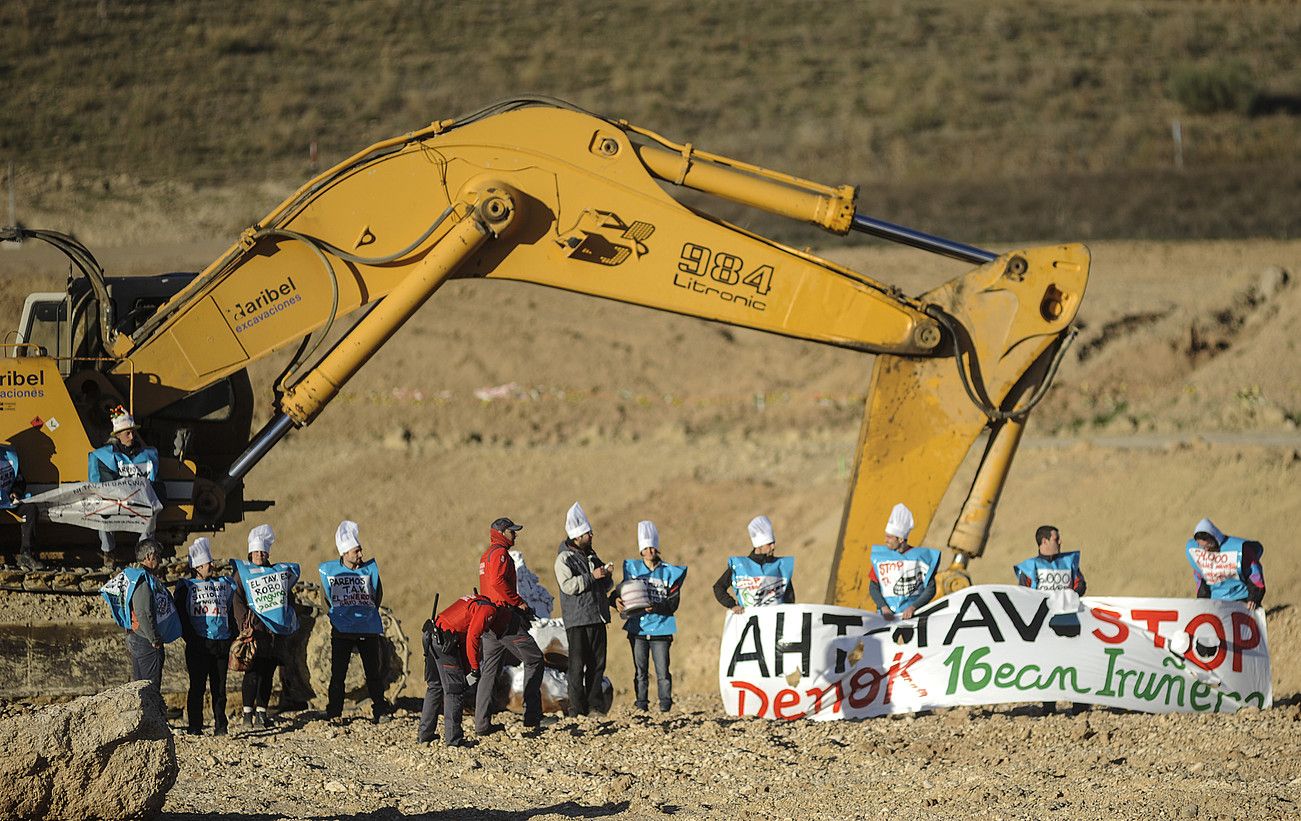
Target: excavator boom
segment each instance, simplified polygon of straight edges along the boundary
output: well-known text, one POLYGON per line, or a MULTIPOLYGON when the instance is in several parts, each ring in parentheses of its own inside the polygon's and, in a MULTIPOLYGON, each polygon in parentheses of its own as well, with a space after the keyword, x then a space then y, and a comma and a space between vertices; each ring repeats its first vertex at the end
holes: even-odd
POLYGON ((1087 249, 1077 245, 1025 249, 999 255, 857 214, 853 187, 823 185, 696 150, 624 122, 602 118, 553 101, 519 100, 379 143, 318 176, 284 202, 131 332, 112 338, 110 378, 132 390, 137 418, 145 418, 291 344, 300 348, 276 384, 276 415, 225 473, 223 486, 230 491, 281 436, 312 421, 372 354, 448 279, 495 279, 528 282, 878 355, 828 596, 835 603, 866 606, 866 553, 895 501, 909 504, 923 533, 964 457, 983 432, 992 434, 985 459, 950 544, 964 557, 979 555, 1026 413, 1043 394, 1084 291, 1089 265, 1087 249), (805 222, 837 234, 858 230, 971 262, 978 267, 933 291, 912 299, 880 281, 737 227, 679 202, 670 192, 687 188, 805 222), (354 312, 362 316, 326 351, 321 342, 354 312))

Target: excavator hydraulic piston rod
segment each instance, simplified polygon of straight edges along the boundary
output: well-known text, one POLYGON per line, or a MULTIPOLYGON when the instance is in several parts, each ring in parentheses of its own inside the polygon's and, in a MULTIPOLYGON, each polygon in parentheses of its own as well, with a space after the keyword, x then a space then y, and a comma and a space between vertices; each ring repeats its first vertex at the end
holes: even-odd
POLYGON ((231 465, 221 483, 223 490, 229 493, 233 488, 270 450, 282 438, 293 428, 293 420, 285 413, 277 413, 252 440, 246 450, 231 465))
POLYGON ((993 261, 998 255, 993 252, 945 238, 929 234, 862 214, 854 213, 850 229, 863 233, 879 237, 887 240, 952 258, 979 265, 993 261))

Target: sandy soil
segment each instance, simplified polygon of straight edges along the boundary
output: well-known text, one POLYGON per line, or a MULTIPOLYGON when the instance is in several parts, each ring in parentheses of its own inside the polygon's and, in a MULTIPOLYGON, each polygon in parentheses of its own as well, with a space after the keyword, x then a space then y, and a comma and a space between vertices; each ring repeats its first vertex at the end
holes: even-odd
MULTIPOLYGON (((554 593, 550 568, 568 504, 580 499, 593 521, 598 551, 611 562, 635 555, 635 523, 645 517, 658 523, 667 560, 690 565, 673 665, 681 708, 664 721, 627 714, 631 672, 626 646, 612 634, 609 673, 618 690, 612 719, 549 728, 539 739, 495 738, 466 753, 415 749, 410 717, 381 728, 310 723, 267 738, 178 740, 183 775, 167 806, 180 817, 220 811, 299 817, 394 817, 425 812, 488 818, 631 815, 818 817, 951 815, 1002 817, 1237 816, 1291 817, 1301 797, 1296 703, 1301 692, 1301 563, 1291 544, 1301 508, 1301 368, 1297 367, 1301 242, 1098 243, 1080 340, 1034 420, 1007 487, 986 555, 971 566, 976 583, 1011 581, 1010 564, 1029 554, 1035 526, 1056 523, 1068 549, 1080 549, 1092 594, 1148 596, 1191 595, 1182 546, 1194 521, 1209 514, 1227 531, 1263 541, 1277 709, 1238 717, 1155 717, 1104 713, 1039 719, 1014 711, 967 711, 829 727, 733 721, 722 715, 717 696, 717 651, 722 612, 708 590, 730 554, 744 549, 746 520, 762 511, 775 521, 780 551, 796 556, 798 598, 817 602, 824 593, 870 366, 870 357, 526 286, 498 283, 451 283, 382 350, 312 428, 292 434, 249 478, 248 496, 277 500, 259 519, 276 526, 278 556, 310 565, 336 557, 331 535, 340 518, 354 518, 384 573, 386 600, 409 626, 421 623, 436 591, 447 597, 470 591, 490 520, 506 514, 527 525, 519 546, 554 593), (475 389, 512 383, 507 399, 480 400, 475 389), (254 783, 275 787, 264 804, 254 783)), ((836 258, 914 293, 959 273, 962 266, 895 249, 854 249, 836 258)), ((0 313, 10 325, 26 291, 59 286, 64 275, 25 250, 0 254, 0 313)), ((220 243, 101 253, 116 274, 202 266, 220 243)), ((924 544, 942 543, 961 499, 948 498, 924 544)), ((242 555, 246 528, 216 536, 217 552, 242 555)))

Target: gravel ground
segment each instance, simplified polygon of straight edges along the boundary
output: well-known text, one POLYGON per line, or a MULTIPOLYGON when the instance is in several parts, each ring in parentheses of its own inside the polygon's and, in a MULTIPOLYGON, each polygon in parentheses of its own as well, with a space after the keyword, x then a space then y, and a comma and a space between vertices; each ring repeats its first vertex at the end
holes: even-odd
POLYGON ((1037 705, 989 709, 954 709, 932 714, 851 722, 780 722, 726 717, 714 696, 690 695, 667 714, 640 714, 618 706, 607 716, 559 720, 530 736, 515 715, 505 715, 505 729, 464 750, 415 744, 416 714, 405 709, 388 725, 374 726, 360 716, 342 725, 327 724, 316 713, 286 714, 278 728, 221 738, 177 735, 180 777, 165 806, 164 819, 205 817, 534 819, 555 818, 922 818, 1040 819, 1049 811, 1065 818, 1296 818, 1301 808, 1301 701, 1296 695, 1272 709, 1228 716, 1127 714, 1100 710, 1040 717, 1037 705))

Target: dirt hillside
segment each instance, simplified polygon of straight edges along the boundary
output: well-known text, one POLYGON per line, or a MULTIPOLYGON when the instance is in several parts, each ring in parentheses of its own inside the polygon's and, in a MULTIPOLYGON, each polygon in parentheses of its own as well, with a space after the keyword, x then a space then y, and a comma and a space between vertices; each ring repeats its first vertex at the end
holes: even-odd
MULTIPOLYGON (((1092 280, 1081 318, 1084 331, 1035 420, 1011 476, 986 555, 971 566, 976 583, 1009 581, 1011 564, 1029 553, 1035 525, 1057 523, 1067 547, 1082 549, 1091 591, 1099 594, 1181 596, 1192 592, 1180 546, 1200 516, 1264 542, 1276 709, 1230 717, 1158 717, 1103 712, 1037 719, 1022 707, 833 725, 731 720, 722 715, 717 695, 717 651, 722 612, 708 591, 728 555, 745 547, 745 521, 760 511, 774 518, 781 551, 796 556, 799 599, 822 600, 871 362, 868 357, 526 286, 453 282, 418 313, 310 429, 292 434, 249 478, 249 496, 277 500, 261 520, 275 525, 278 556, 311 565, 336 556, 331 537, 340 518, 354 518, 384 573, 386 600, 414 630, 436 593, 459 595, 474 586, 488 521, 507 514, 527 525, 519 544, 554 593, 550 567, 568 504, 580 499, 594 522, 597 548, 609 561, 634 556, 636 521, 656 520, 668 560, 690 565, 673 662, 679 704, 669 716, 645 718, 629 712, 630 665, 626 646, 612 634, 609 671, 618 691, 611 717, 548 726, 538 738, 522 738, 518 721, 468 752, 414 747, 415 719, 409 712, 381 729, 358 721, 338 728, 301 713, 273 732, 224 739, 179 737, 181 775, 165 809, 172 819, 221 812, 262 817, 464 818, 653 817, 732 818, 880 817, 1041 818, 1046 811, 1080 818, 1173 817, 1294 817, 1301 795, 1301 662, 1301 562, 1292 548, 1294 524, 1301 516, 1301 372, 1294 365, 1301 308, 1301 242, 1095 243, 1092 280)), ((962 270, 918 252, 856 249, 836 258, 915 293, 962 270)), ((0 254, 0 314, 13 321, 25 292, 61 286, 47 258, 26 249, 0 254)), ((209 244, 103 253, 114 274, 198 267, 220 248, 209 244)), ((216 536, 217 553, 242 555, 247 526, 216 536)), ((960 499, 944 504, 937 522, 951 521, 960 499)), ((925 543, 941 544, 947 532, 937 523, 925 543)), ((416 710, 414 685, 401 705, 416 710)))

